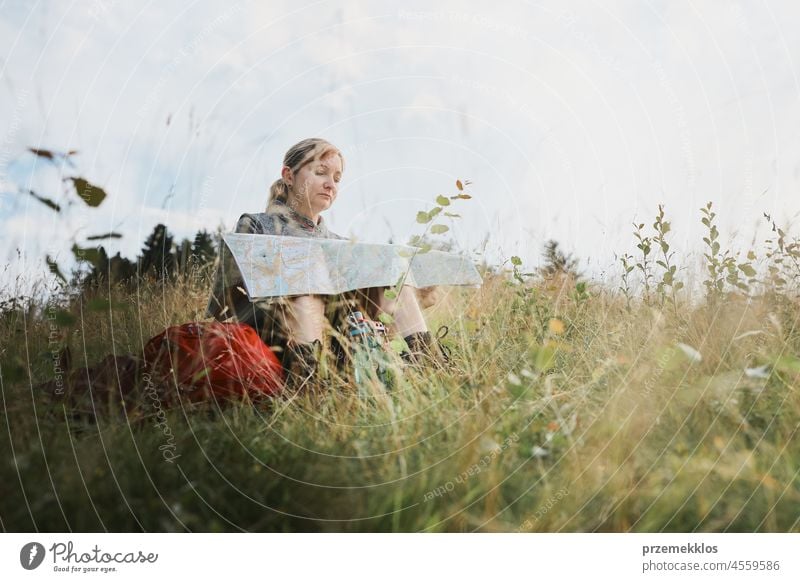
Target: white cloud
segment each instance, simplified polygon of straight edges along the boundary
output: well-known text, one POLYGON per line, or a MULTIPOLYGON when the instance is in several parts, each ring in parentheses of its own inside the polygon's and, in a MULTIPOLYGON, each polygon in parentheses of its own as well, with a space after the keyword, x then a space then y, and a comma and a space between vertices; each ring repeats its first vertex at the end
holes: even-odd
MULTIPOLYGON (((344 191, 330 217, 335 229, 385 241, 387 231, 412 233, 416 208, 451 186, 454 177, 473 179, 475 200, 464 210, 465 244, 480 240, 500 216, 496 246, 538 261, 540 241, 554 236, 583 255, 607 261, 630 242, 626 229, 635 217, 649 223, 658 203, 665 201, 678 237, 699 241, 697 208, 711 198, 717 203, 724 234, 746 229, 764 209, 786 218, 799 211, 800 149, 797 140, 800 39, 790 28, 799 8, 788 1, 760 8, 744 3, 616 3, 612 9, 594 2, 436 3, 347 2, 253 2, 144 6, 107 0, 79 8, 49 4, 40 8, 17 7, 0 18, 0 55, 4 60, 0 105, 18 121, 0 123, 0 176, 27 146, 80 149, 79 173, 109 190, 109 200, 89 218, 75 218, 64 231, 84 223, 100 230, 124 229, 122 248, 134 252, 155 223, 164 222, 178 232, 233 224, 241 212, 262 209, 286 147, 309 135, 323 135, 349 151, 344 191)), ((4 197, 0 209, 6 237, 45 238, 33 225, 46 209, 4 197)), ((54 178, 36 174, 32 183, 45 194, 59 191, 54 178)))

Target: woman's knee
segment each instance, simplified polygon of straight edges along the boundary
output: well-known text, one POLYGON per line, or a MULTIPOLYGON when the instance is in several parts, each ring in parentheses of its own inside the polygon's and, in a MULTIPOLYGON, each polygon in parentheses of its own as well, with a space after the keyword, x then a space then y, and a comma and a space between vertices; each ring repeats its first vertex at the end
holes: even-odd
POLYGON ((442 289, 438 286, 432 286, 415 289, 416 298, 419 304, 422 309, 426 309, 440 302, 442 297, 442 289))

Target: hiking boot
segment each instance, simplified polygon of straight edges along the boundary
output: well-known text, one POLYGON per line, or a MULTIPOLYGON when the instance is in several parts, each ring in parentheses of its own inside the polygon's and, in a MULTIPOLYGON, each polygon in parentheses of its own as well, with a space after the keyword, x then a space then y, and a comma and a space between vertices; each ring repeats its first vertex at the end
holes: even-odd
POLYGON ((448 326, 441 326, 438 331, 435 338, 429 331, 413 333, 403 339, 409 347, 408 351, 404 351, 401 356, 406 363, 421 366, 434 365, 444 368, 448 368, 452 366, 452 361, 449 348, 441 344, 440 340, 446 336, 449 330, 448 326))

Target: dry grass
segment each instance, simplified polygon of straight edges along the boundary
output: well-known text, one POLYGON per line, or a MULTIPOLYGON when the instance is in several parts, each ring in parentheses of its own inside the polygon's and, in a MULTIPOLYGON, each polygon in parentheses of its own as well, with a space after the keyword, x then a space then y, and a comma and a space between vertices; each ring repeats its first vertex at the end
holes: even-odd
MULTIPOLYGON (((488 273, 482 289, 450 289, 428 313, 433 325, 447 324, 456 368, 450 372, 408 372, 392 393, 363 398, 345 382, 332 380, 327 393, 255 407, 241 404, 172 410, 167 417, 179 459, 171 464, 162 457, 163 431, 151 423, 128 424, 122 416, 105 416, 92 423, 70 421, 70 411, 49 403, 31 387, 53 376, 49 342, 50 321, 34 311, 7 310, 1 321, 3 397, 6 425, 2 430, 3 463, 0 514, 3 530, 219 531, 800 531, 797 430, 800 424, 798 304, 783 294, 730 295, 710 306, 628 304, 617 292, 590 286, 588 299, 575 299, 571 282, 525 286, 488 273), (744 370, 768 365, 766 374, 748 373, 744 370)), ((74 367, 94 363, 110 352, 135 352, 163 327, 201 318, 207 298, 208 279, 196 278, 165 287, 151 283, 102 295, 114 308, 91 311, 88 297, 70 307, 75 323, 58 329, 59 342, 70 341, 74 367)))

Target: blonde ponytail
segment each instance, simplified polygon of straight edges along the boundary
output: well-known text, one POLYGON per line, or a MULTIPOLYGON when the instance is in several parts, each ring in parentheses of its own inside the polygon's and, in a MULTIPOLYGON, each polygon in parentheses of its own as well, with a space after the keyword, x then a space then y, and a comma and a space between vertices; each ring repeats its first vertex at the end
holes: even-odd
POLYGON ((280 178, 271 185, 269 193, 268 205, 277 200, 278 201, 286 203, 288 200, 289 189, 287 184, 280 178))

